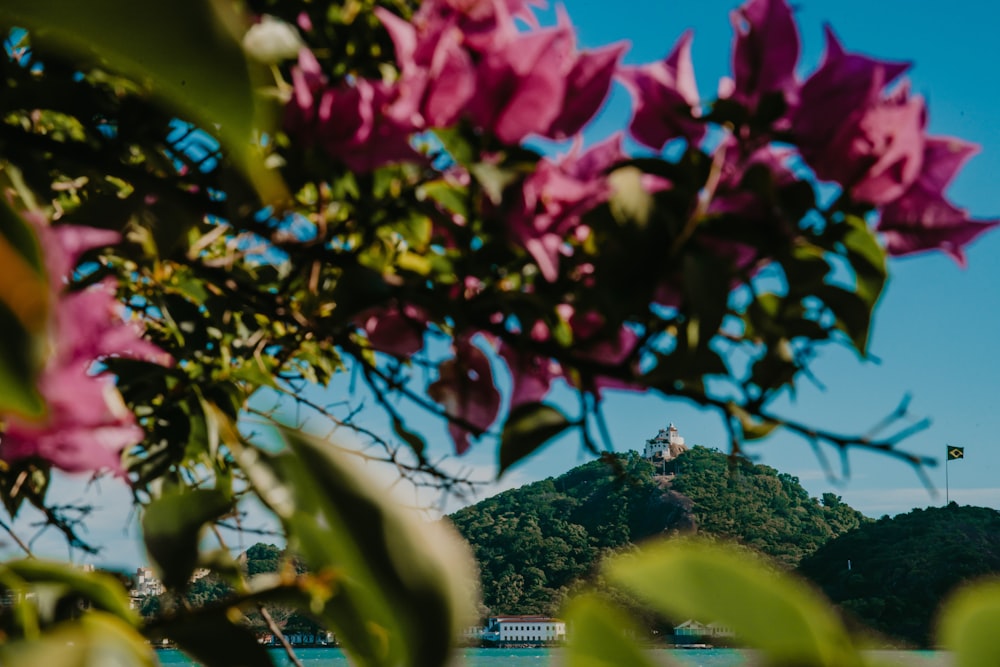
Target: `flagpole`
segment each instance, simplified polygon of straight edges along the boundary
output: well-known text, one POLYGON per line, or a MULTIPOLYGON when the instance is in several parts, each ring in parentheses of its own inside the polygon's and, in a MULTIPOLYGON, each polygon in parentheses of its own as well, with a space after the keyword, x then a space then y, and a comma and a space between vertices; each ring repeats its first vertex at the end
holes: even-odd
POLYGON ((950 504, 949 485, 949 479, 948 474, 949 464, 951 459, 950 454, 946 454, 946 463, 945 467, 946 475, 946 507, 950 504))

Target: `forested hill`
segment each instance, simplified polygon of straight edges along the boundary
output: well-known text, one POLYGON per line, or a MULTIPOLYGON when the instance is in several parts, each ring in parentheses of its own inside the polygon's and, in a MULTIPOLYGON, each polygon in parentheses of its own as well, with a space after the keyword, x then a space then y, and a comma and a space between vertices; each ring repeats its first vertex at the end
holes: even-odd
POLYGON ((833 536, 840 535, 868 519, 828 493, 821 502, 810 497, 794 477, 778 473, 773 468, 730 459, 724 453, 696 446, 668 465, 674 468, 658 471, 635 452, 620 456, 620 470, 600 461, 584 464, 560 476, 508 491, 456 512, 450 518, 472 546, 481 569, 484 601, 492 613, 553 613, 568 588, 580 579, 589 576, 602 554, 661 533, 696 531, 737 540, 775 557, 791 567, 833 536))
POLYGON ((828 543, 801 563, 800 572, 820 585, 830 599, 856 620, 887 635, 921 646, 930 646, 933 619, 944 599, 958 584, 978 577, 1000 573, 1000 512, 986 507, 958 506, 953 503, 946 507, 919 509, 891 518, 885 517, 828 543))

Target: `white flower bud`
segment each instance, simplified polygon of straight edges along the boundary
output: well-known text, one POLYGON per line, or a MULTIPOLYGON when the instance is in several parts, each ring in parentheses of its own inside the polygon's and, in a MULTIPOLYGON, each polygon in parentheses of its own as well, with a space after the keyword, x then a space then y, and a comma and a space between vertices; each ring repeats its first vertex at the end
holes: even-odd
POLYGON ((265 64, 276 64, 288 59, 295 58, 304 44, 295 27, 281 20, 269 15, 263 15, 261 21, 250 28, 244 36, 242 45, 245 52, 254 59, 265 64))

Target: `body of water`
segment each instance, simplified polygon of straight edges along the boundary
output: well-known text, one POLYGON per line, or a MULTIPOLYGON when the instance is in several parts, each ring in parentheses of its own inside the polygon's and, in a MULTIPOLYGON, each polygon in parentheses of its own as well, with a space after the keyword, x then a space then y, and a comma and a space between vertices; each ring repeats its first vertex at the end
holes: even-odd
MULTIPOLYGON (((560 667, 561 649, 464 649, 459 652, 455 667, 560 667)), ((758 663, 754 658, 754 652, 730 649, 708 649, 686 650, 653 649, 649 652, 655 663, 668 667, 672 665, 678 667, 750 667, 758 663)), ((873 651, 868 654, 876 658, 880 664, 904 667, 949 667, 953 664, 948 653, 931 651, 873 651)), ((304 667, 349 667, 349 663, 344 653, 336 648, 305 648, 295 650, 304 667)), ((162 650, 157 653, 162 666, 189 667, 197 664, 177 650, 162 650)), ((271 649, 274 664, 284 667, 292 665, 282 649, 271 649)))

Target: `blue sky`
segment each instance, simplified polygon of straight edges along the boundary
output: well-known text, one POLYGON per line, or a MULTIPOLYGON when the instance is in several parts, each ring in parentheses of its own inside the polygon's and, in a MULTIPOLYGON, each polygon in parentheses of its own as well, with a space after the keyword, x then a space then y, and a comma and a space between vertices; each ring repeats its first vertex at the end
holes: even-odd
MULTIPOLYGON (((943 458, 946 444, 964 446, 966 459, 949 464, 950 498, 956 502, 1000 508, 1000 449, 995 441, 1000 430, 1000 356, 993 347, 1000 327, 1000 233, 992 233, 970 247, 966 270, 945 256, 934 254, 890 262, 891 280, 876 313, 871 352, 876 361, 862 361, 849 351, 829 346, 812 367, 823 388, 802 380, 795 400, 782 403, 785 417, 846 433, 863 433, 910 395, 913 420, 929 417, 933 425, 902 445, 911 451, 943 458)), ((991 3, 957 0, 922 11, 910 0, 801 1, 796 4, 803 45, 800 73, 811 72, 823 54, 823 22, 830 22, 847 49, 887 59, 913 61, 909 77, 914 91, 928 99, 931 133, 960 137, 980 144, 983 150, 963 171, 948 194, 979 218, 1000 217, 1000 194, 993 181, 1000 172, 1000 133, 996 128, 1000 96, 996 89, 1000 45, 995 28, 1000 15, 991 3)), ((583 48, 625 39, 633 43, 625 61, 633 65, 663 58, 684 29, 695 29, 693 53, 697 81, 705 99, 713 97, 719 78, 729 71, 731 30, 727 13, 739 3, 722 1, 622 0, 616 3, 565 0, 583 48)), ((829 480, 807 442, 780 432, 746 450, 757 461, 797 476, 814 497, 830 490, 872 517, 945 502, 944 464, 928 471, 940 494, 932 497, 908 466, 874 454, 852 452, 850 478, 839 482, 829 480)), ((689 443, 724 448, 727 436, 718 415, 656 396, 612 392, 604 406, 616 450, 637 449, 660 428, 674 422, 689 443)), ((108 547, 101 561, 130 566, 143 561, 133 520, 129 521, 128 496, 115 480, 102 480, 98 494, 78 480, 62 496, 82 499, 103 508, 88 527, 91 539, 108 547)), ((590 458, 570 435, 508 473, 493 490, 553 476, 590 458)), ((467 456, 447 464, 483 480, 493 478, 496 447, 483 441, 467 456)), ((618 89, 588 137, 593 140, 623 126, 628 116, 628 96, 618 89)), ((451 447, 439 423, 415 414, 412 424, 427 435, 433 451, 444 457, 451 447)), ((44 537, 36 546, 44 553, 66 556, 58 541, 44 537)), ((372 428, 390 435, 384 420, 372 409, 364 417, 372 428)), ((327 398, 334 401, 349 389, 345 381, 333 385, 327 398)), ((559 391, 555 398, 572 406, 570 392, 559 391)))

